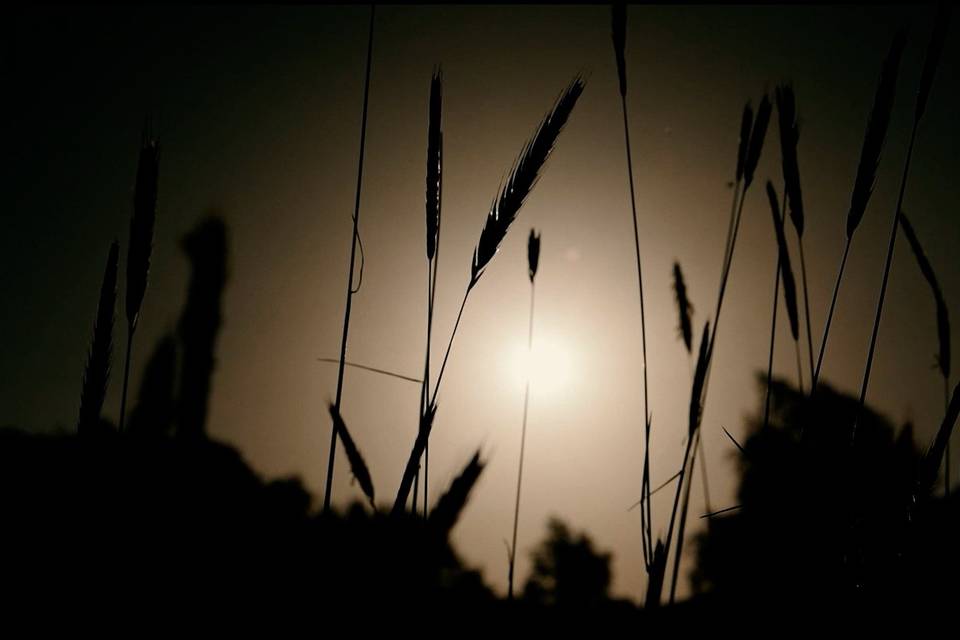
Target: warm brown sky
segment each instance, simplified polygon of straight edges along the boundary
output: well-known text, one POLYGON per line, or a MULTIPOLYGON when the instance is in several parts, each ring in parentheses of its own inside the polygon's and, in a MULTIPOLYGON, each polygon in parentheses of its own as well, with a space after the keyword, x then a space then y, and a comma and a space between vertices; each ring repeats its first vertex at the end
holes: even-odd
MULTIPOLYGON (((322 495, 330 425, 324 405, 335 391, 336 367, 315 361, 339 350, 352 212, 368 12, 360 6, 267 9, 53 10, 18 13, 14 26, 12 111, 13 171, 3 178, 13 196, 0 233, 3 350, 0 384, 0 422, 39 431, 72 426, 104 258, 114 235, 125 245, 140 123, 147 109, 157 115, 163 148, 157 246, 134 359, 141 365, 157 337, 176 323, 188 276, 177 240, 211 205, 224 210, 230 227, 231 270, 210 419, 211 435, 237 445, 254 467, 269 477, 297 473, 315 494, 322 495)), ((505 586, 523 387, 512 368, 525 340, 527 317, 526 237, 531 224, 543 231, 535 336, 564 380, 533 379, 518 564, 521 584, 548 514, 558 514, 615 553, 615 593, 639 599, 644 587, 638 513, 625 510, 639 496, 642 410, 639 317, 624 151, 607 7, 386 7, 377 10, 361 229, 367 257, 363 288, 354 300, 349 359, 419 376, 425 328, 424 186, 427 98, 432 67, 444 66, 444 217, 436 334, 440 343, 449 333, 469 272, 470 254, 501 178, 557 94, 579 70, 589 82, 542 180, 468 304, 444 382, 431 453, 434 497, 479 445, 491 461, 455 535, 460 550, 498 589, 505 586)), ((843 241, 850 192, 881 60, 898 25, 912 23, 894 116, 874 196, 855 239, 825 365, 825 378, 850 392, 859 386, 920 67, 933 8, 721 7, 632 7, 627 42, 630 112, 647 303, 654 484, 674 473, 680 463, 691 368, 678 337, 669 269, 680 260, 700 327, 715 303, 742 104, 787 79, 794 81, 801 121, 800 162, 807 216, 806 245, 814 334, 819 339, 843 241)), ((754 375, 766 365, 776 244, 765 197, 757 187, 749 195, 719 336, 703 429, 715 509, 735 504, 734 452, 719 425, 739 435, 760 402, 754 375)), ((916 150, 905 206, 938 274, 953 317, 960 317, 958 133, 960 48, 949 38, 916 150)), ((936 347, 933 301, 903 241, 896 255, 868 400, 898 422, 910 419, 929 438, 942 413, 942 387, 932 364, 936 347)), ((416 429, 417 387, 348 369, 342 406, 384 501, 393 496, 416 429)), ((757 178, 780 183, 779 149, 774 118, 757 178)), ((795 377, 793 348, 785 320, 778 336, 777 373, 795 377)), ((339 504, 359 496, 340 454, 334 493, 339 504)), ((115 375, 105 412, 118 414, 120 384, 115 375)), ((656 502, 657 528, 666 529, 669 497, 656 502)), ((703 509, 697 479, 692 510, 703 509)))

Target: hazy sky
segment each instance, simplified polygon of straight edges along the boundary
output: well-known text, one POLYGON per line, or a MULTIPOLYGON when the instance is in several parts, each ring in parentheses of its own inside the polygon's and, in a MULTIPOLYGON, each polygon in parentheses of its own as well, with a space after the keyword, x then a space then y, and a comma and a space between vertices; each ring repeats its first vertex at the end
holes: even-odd
MULTIPOLYGON (((189 277, 178 239, 212 206, 224 211, 230 232, 230 271, 210 416, 211 436, 236 445, 255 468, 268 477, 296 474, 321 497, 331 428, 325 405, 336 389, 336 367, 316 360, 338 354, 349 253, 368 19, 365 7, 30 10, 15 15, 8 131, 13 160, 2 178, 9 196, 0 237, 3 350, 0 372, 0 422, 39 431, 72 428, 106 253, 114 236, 125 247, 141 122, 154 112, 162 143, 159 213, 153 266, 135 350, 131 390, 157 337, 175 326, 189 277)), ((449 334, 469 273, 470 254, 502 177, 557 95, 579 71, 588 83, 540 183, 469 302, 444 379, 431 449, 431 496, 436 496, 480 445, 490 462, 454 536, 460 552, 496 587, 504 590, 524 391, 517 365, 526 337, 529 286, 525 244, 530 225, 543 231, 535 337, 542 365, 534 365, 518 558, 519 584, 530 570, 527 553, 544 534, 547 515, 557 514, 615 554, 614 591, 636 599, 644 593, 639 514, 625 510, 639 497, 642 453, 640 325, 625 157, 608 7, 386 6, 377 11, 361 224, 366 261, 362 291, 354 299, 348 359, 419 376, 425 336, 424 179, 428 88, 434 64, 444 66, 444 210, 435 353, 449 334)), ((895 111, 875 193, 854 241, 824 368, 828 381, 852 393, 859 388, 921 64, 933 17, 932 7, 679 7, 632 7, 627 35, 630 116, 646 296, 655 485, 679 469, 692 368, 679 338, 670 275, 673 260, 682 263, 699 328, 715 305, 742 106, 786 79, 794 82, 801 121, 800 164, 807 216, 805 239, 814 336, 818 343, 841 251, 851 188, 882 58, 898 25, 911 24, 895 111)), ((776 246, 763 182, 782 183, 775 115, 753 189, 749 193, 719 334, 703 426, 714 509, 735 505, 734 449, 719 427, 740 435, 761 401, 755 374, 766 367, 776 246)), ((938 275, 953 318, 960 317, 959 127, 960 50, 954 37, 948 42, 918 142, 905 205, 938 275)), ((943 412, 942 385, 932 365, 937 341, 933 300, 904 241, 896 252, 868 401, 897 421, 913 420, 920 438, 929 439, 943 412)), ((342 407, 384 502, 392 501, 417 427, 418 387, 348 369, 342 407)), ((785 318, 778 334, 776 373, 796 379, 794 350, 785 318)), ((334 487, 338 505, 360 496, 341 452, 334 487)), ((120 347, 105 414, 119 414, 120 347)), ((655 530, 665 530, 671 496, 656 501, 655 530)), ((697 478, 691 512, 703 513, 697 478)))

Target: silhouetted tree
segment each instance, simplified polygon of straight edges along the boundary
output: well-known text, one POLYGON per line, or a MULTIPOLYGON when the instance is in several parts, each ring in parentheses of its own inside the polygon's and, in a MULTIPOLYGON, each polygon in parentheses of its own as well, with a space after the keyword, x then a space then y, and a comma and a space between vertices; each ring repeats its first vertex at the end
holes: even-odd
POLYGON ((696 591, 713 591, 722 597, 751 602, 764 601, 782 606, 876 604, 882 601, 919 602, 935 594, 957 570, 957 501, 937 499, 920 491, 918 474, 922 457, 914 444, 912 427, 908 424, 897 434, 888 420, 866 408, 862 411, 855 439, 851 438, 851 425, 858 410, 858 400, 821 384, 812 398, 777 380, 771 388, 773 406, 768 429, 757 419, 738 459, 742 474, 739 490, 740 510, 714 519, 708 532, 699 539, 699 564, 693 576, 696 591))
POLYGON ((184 237, 182 246, 191 264, 192 273, 186 302, 178 327, 183 352, 178 413, 178 435, 201 438, 205 433, 209 391, 215 362, 214 356, 216 337, 221 324, 221 307, 226 278, 227 245, 225 225, 220 217, 210 216, 184 237))
POLYGON ((550 605, 566 608, 586 608, 599 606, 607 601, 611 574, 610 570, 611 554, 596 551, 590 538, 584 534, 574 535, 563 522, 556 518, 551 518, 548 523, 548 536, 533 553, 533 570, 524 588, 523 599, 543 605, 550 605))

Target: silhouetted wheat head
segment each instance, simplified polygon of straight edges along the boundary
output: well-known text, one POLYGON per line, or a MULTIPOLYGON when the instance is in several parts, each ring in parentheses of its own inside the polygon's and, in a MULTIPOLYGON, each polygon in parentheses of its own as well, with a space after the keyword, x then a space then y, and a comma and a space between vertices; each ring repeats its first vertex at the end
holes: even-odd
POLYGON ((852 237, 864 214, 874 186, 894 102, 899 66, 906 40, 905 30, 897 32, 882 66, 879 82, 870 116, 868 122, 847 219, 847 236, 852 237))
POLYGON ((117 282, 119 245, 116 239, 111 245, 101 287, 93 336, 84 372, 77 429, 80 434, 92 432, 99 427, 101 412, 110 375, 113 346, 113 332, 117 291, 117 282))
POLYGON ((710 341, 710 322, 706 321, 701 340, 692 388, 689 414, 688 435, 692 436, 700 426, 702 411, 703 394, 707 372, 712 354, 712 345, 710 341))
POLYGON ((367 498, 372 508, 376 511, 374 486, 370 472, 343 419, 336 407, 333 403, 329 403, 328 408, 335 428, 348 458, 352 474, 359 484, 364 494, 367 498))
POLYGON ((147 286, 150 267, 157 208, 160 148, 158 141, 150 137, 149 125, 145 125, 141 143, 134 196, 134 212, 131 220, 126 271, 126 314, 129 328, 133 331, 137 327, 140 311, 147 286))
POLYGON ((531 227, 528 243, 528 274, 532 283, 537 273, 539 262, 541 239, 541 235, 536 233, 531 227))
POLYGON ((692 353, 692 327, 691 320, 692 306, 688 300, 687 291, 682 272, 679 263, 675 262, 673 268, 673 286, 678 309, 679 319, 679 327, 683 340, 685 346, 688 353, 692 353))
POLYGON ((460 474, 453 481, 447 492, 441 496, 429 516, 428 523, 434 531, 445 536, 449 534, 459 518, 468 500, 469 496, 485 466, 484 462, 480 458, 480 453, 478 449, 460 474))
POLYGON ((433 260, 436 251, 441 210, 440 196, 441 192, 442 168, 442 130, 441 126, 442 104, 442 70, 437 69, 431 80, 429 104, 427 161, 426 188, 426 219, 427 241, 427 260, 433 260))
POLYGON ((751 185, 761 154, 772 111, 772 106, 766 93, 761 100, 743 161, 743 173, 745 189, 751 185))
POLYGON ((561 95, 552 110, 540 124, 533 137, 526 145, 511 169, 508 179, 492 204, 473 255, 469 288, 476 285, 490 261, 497 252, 501 243, 523 204, 538 180, 558 137, 584 88, 584 81, 578 75, 561 95))
POLYGON ((943 377, 949 379, 951 362, 950 331, 948 309, 934 271, 910 222, 905 213, 901 211, 899 220, 901 228, 906 236, 921 272, 931 288, 936 307, 938 336, 939 340, 939 353, 937 357, 937 363, 943 377))
POLYGON ((787 197, 784 203, 785 208, 789 207, 790 216, 798 236, 802 238, 804 230, 804 214, 797 151, 797 147, 799 139, 799 129, 797 118, 795 97, 792 86, 788 84, 776 87, 775 96, 777 107, 782 159, 782 169, 787 197))
POLYGON ((799 322, 795 280, 792 270, 784 228, 776 193, 772 184, 769 180, 766 184, 766 190, 769 202, 775 230, 779 254, 780 276, 782 280, 791 333, 795 341, 799 339, 799 322))

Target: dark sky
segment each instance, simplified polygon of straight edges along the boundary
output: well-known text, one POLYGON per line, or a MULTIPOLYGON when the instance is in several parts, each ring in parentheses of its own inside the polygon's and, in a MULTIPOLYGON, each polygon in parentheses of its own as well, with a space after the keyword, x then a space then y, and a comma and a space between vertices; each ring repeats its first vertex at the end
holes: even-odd
MULTIPOLYGON (((355 184, 368 10, 363 7, 155 9, 35 9, 15 13, 6 140, 13 156, 3 179, 8 197, 0 240, 3 350, 0 372, 0 422, 41 432, 72 427, 105 257, 114 236, 125 246, 140 129, 146 112, 153 112, 162 141, 160 200, 153 268, 135 351, 132 390, 154 341, 176 323, 188 276, 178 240, 211 206, 223 211, 230 229, 230 277, 210 417, 211 435, 234 444, 266 476, 297 474, 321 496, 330 431, 325 403, 335 391, 336 367, 315 360, 338 354, 355 184)), ((433 66, 442 62, 445 76, 444 222, 436 336, 448 336, 467 279, 471 251, 500 180, 552 102, 578 71, 587 74, 587 87, 537 188, 467 307, 446 375, 431 454, 434 496, 480 444, 491 463, 455 536, 462 553, 499 589, 506 585, 504 539, 509 537, 522 403, 522 377, 514 371, 526 337, 528 293, 525 242, 531 224, 543 231, 530 416, 518 569, 521 581, 529 569, 525 553, 543 534, 547 514, 560 514, 616 554, 614 591, 636 599, 642 592, 639 515, 625 510, 639 496, 642 412, 639 318, 624 151, 608 7, 387 6, 377 10, 361 227, 366 255, 364 284, 354 303, 349 359, 417 376, 421 364, 425 323, 423 195, 428 87, 433 66)), ((716 297, 742 104, 787 79, 794 83, 801 121, 800 162, 807 215, 806 249, 814 337, 819 340, 841 251, 852 182, 882 59, 898 26, 911 25, 895 110, 875 193, 854 242, 825 365, 827 381, 853 393, 859 387, 932 7, 632 7, 627 42, 630 113, 647 304, 655 485, 679 468, 691 366, 678 338, 669 269, 681 261, 700 326, 716 297)), ((718 341, 703 429, 715 509, 735 504, 734 452, 719 426, 741 435, 760 402, 755 374, 766 366, 775 245, 766 198, 755 188, 749 194, 718 341)), ((916 149, 905 206, 939 276, 952 316, 960 314, 959 244, 960 48, 949 38, 916 149)), ((903 241, 897 248, 868 401, 899 422, 913 420, 922 439, 930 437, 942 414, 942 386, 932 364, 937 342, 933 301, 903 241)), ((418 389, 405 383, 348 370, 343 413, 368 459, 380 497, 394 494, 416 427, 418 389)), ((781 182, 775 117, 757 175, 781 182)), ((784 321, 778 334, 777 373, 795 379, 794 348, 784 321)), ((360 496, 340 455, 335 488, 338 503, 360 496)), ((115 420, 121 391, 116 373, 104 411, 115 420)), ((698 480, 692 509, 703 509, 698 480)), ((666 496, 656 515, 665 529, 666 496)))

